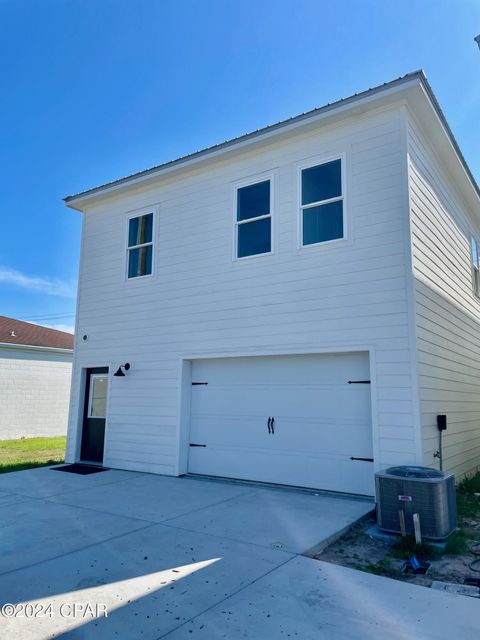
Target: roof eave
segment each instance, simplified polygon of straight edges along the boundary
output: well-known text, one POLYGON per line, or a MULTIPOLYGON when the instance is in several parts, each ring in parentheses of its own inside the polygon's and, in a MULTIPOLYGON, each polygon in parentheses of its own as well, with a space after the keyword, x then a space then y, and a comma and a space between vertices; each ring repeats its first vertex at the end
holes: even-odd
POLYGON ((422 80, 421 84, 426 96, 430 103, 433 111, 437 117, 454 154, 455 154, 459 161, 466 177, 474 190, 480 203, 480 187, 472 173, 468 164, 462 152, 454 134, 449 125, 445 115, 425 75, 422 72, 422 80))
POLYGON ((14 343, 10 343, 0 342, 0 348, 15 349, 35 351, 54 352, 65 354, 73 354, 73 349, 56 347, 51 347, 39 345, 31 345, 14 343))
POLYGON ((85 191, 78 194, 65 197, 64 201, 67 206, 78 211, 83 211, 87 205, 98 198, 102 198, 122 190, 128 189, 176 170, 197 164, 207 159, 212 159, 229 152, 232 148, 239 149, 268 138, 329 117, 332 113, 339 114, 346 112, 362 103, 366 103, 378 100, 379 96, 388 96, 404 89, 408 85, 426 84, 430 92, 431 91, 423 71, 416 71, 401 78, 317 109, 231 140, 160 165, 85 191))

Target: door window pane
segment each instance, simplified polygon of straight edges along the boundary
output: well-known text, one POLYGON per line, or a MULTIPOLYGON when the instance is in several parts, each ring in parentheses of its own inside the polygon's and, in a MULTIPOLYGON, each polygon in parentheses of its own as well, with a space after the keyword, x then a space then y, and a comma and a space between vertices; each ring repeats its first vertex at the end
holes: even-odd
POLYGON ((243 187, 238 189, 237 194, 237 221, 240 221, 261 216, 270 214, 270 180, 243 187))
POLYGON ((129 252, 128 277, 130 278, 152 274, 152 244, 135 249, 130 249, 129 252))
POLYGON ((302 170, 302 205, 308 204, 342 196, 341 173, 341 159, 336 160, 302 170))
POLYGON ((90 411, 89 416, 92 417, 104 418, 106 415, 107 382, 108 378, 105 377, 96 376, 91 378, 90 401, 90 411))
POLYGON ((313 244, 341 238, 343 237, 343 201, 339 201, 331 203, 309 208, 303 210, 303 245, 313 244))
POLYGON ((259 254, 271 252, 271 217, 243 224, 237 226, 238 232, 238 258, 259 254))
POLYGON ((153 213, 148 214, 129 219, 129 233, 128 246, 130 247, 152 242, 153 213))

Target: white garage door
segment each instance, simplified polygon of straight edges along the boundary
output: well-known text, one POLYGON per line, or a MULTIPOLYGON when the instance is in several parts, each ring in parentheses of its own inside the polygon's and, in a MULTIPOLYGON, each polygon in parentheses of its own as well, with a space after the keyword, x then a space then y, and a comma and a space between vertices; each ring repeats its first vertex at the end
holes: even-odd
POLYGON ((190 473, 227 477, 369 495, 374 493, 371 414, 368 353, 231 358, 194 361, 192 367, 191 425, 188 469, 190 473))

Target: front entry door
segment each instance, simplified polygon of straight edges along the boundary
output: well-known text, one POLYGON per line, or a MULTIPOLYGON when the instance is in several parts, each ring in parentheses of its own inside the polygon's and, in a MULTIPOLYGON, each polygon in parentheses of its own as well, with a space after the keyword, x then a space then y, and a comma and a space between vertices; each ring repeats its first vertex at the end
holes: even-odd
POLYGON ((108 368, 92 368, 87 371, 85 394, 83 429, 82 435, 81 456, 82 461, 91 462, 103 463, 106 412, 107 400, 108 378, 108 368))

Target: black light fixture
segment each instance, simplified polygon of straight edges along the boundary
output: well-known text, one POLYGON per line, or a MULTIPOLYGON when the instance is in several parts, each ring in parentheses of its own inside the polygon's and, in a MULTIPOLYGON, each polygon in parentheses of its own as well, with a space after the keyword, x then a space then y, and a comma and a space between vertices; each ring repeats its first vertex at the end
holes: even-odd
POLYGON ((125 374, 123 370, 127 371, 130 369, 130 365, 128 362, 123 365, 120 365, 118 369, 114 374, 114 376, 119 377, 125 377, 125 374))

